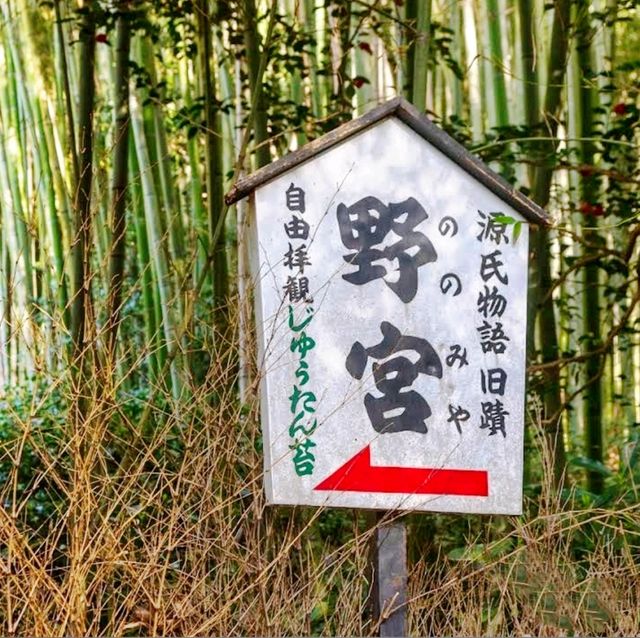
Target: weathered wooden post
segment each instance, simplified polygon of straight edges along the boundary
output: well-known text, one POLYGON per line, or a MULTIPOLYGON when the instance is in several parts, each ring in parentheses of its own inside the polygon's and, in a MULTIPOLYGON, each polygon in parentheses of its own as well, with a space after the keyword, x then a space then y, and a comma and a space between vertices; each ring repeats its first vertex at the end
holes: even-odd
POLYGON ((378 519, 379 524, 375 526, 372 551, 373 575, 372 600, 373 613, 379 637, 404 636, 408 634, 406 607, 407 597, 407 540, 406 527, 403 521, 395 522, 387 522, 380 515, 378 519))
MULTIPOLYGON (((521 513, 525 370, 528 224, 548 224, 545 213, 402 99, 394 99, 238 182, 227 198, 229 204, 248 196, 262 389, 262 418, 265 458, 265 487, 268 503, 395 510, 511 514, 521 513)), ((374 588, 380 636, 406 635, 406 532, 402 523, 379 524, 375 533, 376 573, 374 588)))

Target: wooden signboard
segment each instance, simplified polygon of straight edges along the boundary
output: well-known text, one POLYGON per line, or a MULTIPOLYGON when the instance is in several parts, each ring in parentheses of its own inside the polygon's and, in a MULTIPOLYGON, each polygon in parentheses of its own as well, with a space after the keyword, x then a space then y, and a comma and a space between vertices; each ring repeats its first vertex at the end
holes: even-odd
POLYGON ((262 400, 266 492, 269 503, 454 512, 519 514, 522 494, 528 234, 528 223, 547 224, 544 212, 512 188, 404 101, 398 98, 243 180, 228 197, 229 202, 249 196, 262 400))

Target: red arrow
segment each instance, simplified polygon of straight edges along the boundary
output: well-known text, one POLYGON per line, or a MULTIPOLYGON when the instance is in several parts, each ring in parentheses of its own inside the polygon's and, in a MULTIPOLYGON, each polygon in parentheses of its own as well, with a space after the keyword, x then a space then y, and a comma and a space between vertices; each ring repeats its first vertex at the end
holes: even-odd
POLYGON ((314 488, 315 490, 417 494, 459 495, 470 496, 488 496, 488 471, 475 470, 399 467, 395 466, 371 466, 370 446, 367 446, 314 488))

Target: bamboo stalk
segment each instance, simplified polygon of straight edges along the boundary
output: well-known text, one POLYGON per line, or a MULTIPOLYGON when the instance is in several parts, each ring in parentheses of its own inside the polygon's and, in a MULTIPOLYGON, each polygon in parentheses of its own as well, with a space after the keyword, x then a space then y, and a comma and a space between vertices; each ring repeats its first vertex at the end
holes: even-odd
POLYGON ((74 201, 74 236, 72 246, 73 272, 71 318, 71 328, 74 359, 84 352, 85 345, 86 313, 90 298, 89 291, 90 279, 89 253, 91 245, 91 196, 93 181, 93 125, 95 92, 94 72, 96 24, 94 15, 95 7, 91 4, 86 7, 87 11, 80 30, 80 56, 83 61, 79 82, 78 139, 78 176, 74 201))
POLYGON ((422 111, 426 111, 427 89, 429 74, 429 66, 431 62, 430 44, 431 36, 431 18, 432 0, 422 0, 417 2, 416 13, 416 32, 414 38, 414 48, 412 94, 411 92, 412 101, 418 110, 422 111))
POLYGON ((315 0, 303 0, 301 7, 303 14, 303 22, 306 33, 314 35, 314 43, 309 51, 304 54, 309 69, 310 87, 311 108, 314 119, 320 119, 322 112, 322 96, 321 83, 317 72, 319 68, 318 42, 318 38, 316 35, 319 31, 317 25, 315 0))
MULTIPOLYGON (((204 266, 208 250, 208 221, 204 205, 203 188, 201 176, 202 159, 197 136, 187 133, 187 140, 188 168, 189 198, 191 218, 191 232, 195 242, 197 254, 194 263, 194 271, 193 275, 195 280, 199 278, 201 270, 204 266)), ((193 104, 190 90, 191 82, 189 76, 189 69, 186 58, 183 62, 183 76, 182 90, 185 96, 185 102, 188 107, 193 104)))
POLYGON ((67 128, 69 139, 69 147, 74 180, 74 184, 79 184, 79 163, 75 131, 75 123, 70 76, 66 52, 66 45, 63 27, 63 18, 60 6, 60 0, 54 0, 56 23, 56 30, 58 41, 59 63, 61 69, 64 89, 65 109, 68 123, 67 128))
POLYGON ((55 285, 58 308, 61 314, 64 329, 68 329, 70 325, 69 300, 68 294, 67 279, 65 271, 65 246, 62 228, 57 211, 57 203, 55 187, 55 178, 49 162, 49 147, 40 104, 35 100, 34 107, 36 112, 38 132, 37 147, 40 157, 40 163, 42 174, 42 184, 46 199, 46 212, 44 219, 48 238, 51 244, 54 261, 55 275, 55 285))
MULTIPOLYGON (((10 338, 11 330, 11 310, 10 287, 10 262, 7 257, 7 249, 4 241, 0 241, 0 387, 4 394, 3 389, 11 383, 11 342, 10 338)), ((3 210, 2 201, 0 201, 0 236, 4 236, 3 210)))
MULTIPOLYGON (((136 239, 136 258, 140 275, 140 286, 142 295, 145 338, 145 346, 148 350, 147 359, 149 377, 152 383, 158 380, 159 374, 166 359, 166 344, 159 337, 160 333, 158 327, 162 322, 157 320, 156 309, 156 302, 158 286, 154 277, 147 235, 144 206, 144 196, 142 190, 139 167, 135 147, 130 144, 128 149, 129 157, 129 162, 131 201, 136 239)), ((133 135, 130 129, 129 136, 133 135)))
POLYGON ((403 47, 405 53, 404 58, 404 83, 401 87, 408 99, 415 104, 414 97, 415 50, 415 40, 418 0, 407 0, 404 4, 404 24, 402 29, 403 47))
MULTIPOLYGON (((452 41, 454 45, 454 53, 459 64, 462 68, 465 55, 465 44, 463 34, 463 8, 462 3, 455 3, 450 9, 449 25, 453 35, 452 41)), ((469 120, 469 115, 465 113, 464 102, 464 90, 463 81, 451 70, 447 73, 448 80, 452 85, 452 107, 450 113, 464 120, 469 120)))
MULTIPOLYGON (((488 110, 488 121, 491 128, 508 126, 510 121, 505 80, 503 69, 504 57, 502 42, 502 15, 498 0, 486 0, 486 31, 488 35, 490 78, 490 93, 492 97, 491 106, 488 110)), ((513 180, 510 174, 512 167, 510 163, 501 162, 501 172, 513 180)))
MULTIPOLYGON (((593 65, 591 43, 593 33, 589 16, 589 3, 581 0, 576 4, 577 14, 577 34, 576 47, 578 63, 581 71, 580 100, 578 107, 580 111, 580 149, 582 165, 589 167, 594 166, 596 149, 591 139, 594 134, 594 111, 596 96, 592 81, 593 65)), ((603 463, 603 418, 601 357, 589 357, 584 366, 584 379, 588 384, 584 394, 583 411, 585 434, 586 453, 589 458, 599 463, 603 463)), ((582 271, 583 291, 583 332, 587 338, 585 350, 594 350, 601 345, 601 324, 599 266, 597 262, 589 262, 582 271)), ((581 181, 581 198, 585 205, 595 205, 599 197, 599 182, 596 171, 589 171, 583 174, 581 181)), ((582 238, 587 253, 600 243, 596 217, 588 217, 583 225, 582 238)), ((601 494, 604 484, 602 472, 587 469, 587 481, 590 492, 601 494)))
POLYGON ((483 95, 481 77, 481 72, 483 68, 482 57, 482 46, 477 36, 476 23, 474 8, 475 4, 474 0, 463 0, 463 15, 465 48, 465 65, 467 69, 469 113, 473 139, 477 141, 481 139, 484 131, 483 104, 483 95))
MULTIPOLYGON (((561 95, 566 69, 569 40, 570 18, 570 0, 556 0, 552 34, 549 51, 547 77, 554 79, 546 87, 543 111, 548 138, 540 143, 535 153, 536 164, 532 189, 532 199, 545 209, 549 202, 556 148, 555 138, 558 125, 558 115, 561 103, 561 95)), ((553 283, 549 231, 540 228, 534 238, 536 257, 532 265, 531 277, 533 284, 529 291, 529 316, 538 315, 538 341, 543 362, 554 361, 558 356, 558 335, 555 306, 550 292, 553 283)), ((556 487, 561 487, 566 469, 566 456, 561 417, 562 407, 559 369, 555 367, 545 370, 544 378, 545 432, 549 447, 554 452, 554 480, 556 487)))
MULTIPOLYGON (((525 122, 531 130, 533 136, 536 132, 534 127, 538 127, 540 114, 539 95, 534 34, 534 0, 518 0, 518 10, 520 33, 520 48, 522 63, 522 96, 525 122)), ((533 183, 535 169, 533 165, 529 165, 528 169, 529 185, 533 183)))
POLYGON ((159 293, 157 302, 160 306, 161 320, 166 350, 175 349, 176 355, 170 366, 171 387, 174 398, 180 398, 181 384, 179 368, 179 346, 176 342, 175 333, 175 322, 171 308, 175 300, 175 293, 172 288, 172 279, 170 275, 169 258, 161 217, 160 210, 145 133, 141 107, 138 97, 135 93, 131 95, 130 106, 131 121, 139 166, 148 243, 159 293))
MULTIPOLYGON (((158 192, 161 211, 164 217, 163 224, 167 232, 172 264, 181 282, 190 276, 185 269, 185 248, 184 244, 185 230, 172 176, 172 155, 169 150, 166 133, 162 117, 163 113, 161 102, 147 91, 145 95, 147 99, 144 107, 145 117, 145 125, 148 138, 152 143, 149 147, 150 157, 153 163, 157 182, 161 185, 158 192)), ((150 39, 145 37, 139 39, 139 59, 149 75, 151 87, 158 91, 158 82, 155 61, 154 49, 150 39)), ((184 306, 182 297, 178 301, 181 313, 184 306)))
MULTIPOLYGON (((209 242, 213 241, 213 235, 221 217, 224 204, 224 197, 221 117, 216 106, 216 97, 214 79, 211 62, 212 57, 211 21, 209 0, 198 0, 196 7, 198 19, 199 63, 201 84, 204 93, 205 119, 205 164, 207 203, 209 227, 209 242)), ((227 307, 229 290, 228 271, 226 252, 225 228, 222 224, 222 231, 219 235, 215 245, 211 245, 210 249, 213 253, 211 280, 213 285, 213 318, 215 327, 223 340, 228 340, 228 316, 227 307)))
POLYGON ((243 21, 245 42, 251 94, 259 94, 257 106, 254 117, 253 127, 254 131, 255 153, 254 152, 256 168, 264 166, 270 162, 270 154, 267 142, 268 138, 267 109, 265 100, 262 91, 257 91, 257 81, 260 62, 260 37, 257 29, 256 20, 257 11, 254 0, 243 0, 243 21))
POLYGON ((110 358, 114 357, 120 320, 125 261, 126 233, 126 212, 128 179, 129 133, 129 60, 131 40, 128 11, 128 2, 121 2, 118 8, 119 12, 116 24, 114 107, 115 113, 115 138, 112 174, 111 246, 109 260, 109 269, 107 311, 107 347, 110 358))
MULTIPOLYGON (((22 152, 20 144, 15 142, 21 138, 16 128, 20 110, 20 105, 15 89, 15 83, 6 78, 0 86, 0 130, 4 133, 0 140, 0 183, 2 196, 3 228, 7 259, 6 272, 11 274, 11 278, 7 280, 7 291, 6 296, 10 317, 11 363, 12 377, 17 381, 22 369, 26 374, 34 368, 30 350, 33 340, 34 295, 31 244, 25 216, 25 203, 18 172, 21 167, 22 152)), ((5 38, 5 57, 11 67, 11 55, 5 38)))

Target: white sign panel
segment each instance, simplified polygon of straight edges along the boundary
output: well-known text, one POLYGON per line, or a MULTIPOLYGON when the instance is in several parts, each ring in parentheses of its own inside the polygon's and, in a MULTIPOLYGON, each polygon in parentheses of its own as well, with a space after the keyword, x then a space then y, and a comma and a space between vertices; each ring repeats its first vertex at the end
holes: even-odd
POLYGON ((516 242, 504 215, 521 221, 520 215, 402 122, 390 117, 259 187, 254 194, 254 270, 260 351, 266 492, 270 503, 484 513, 517 513, 521 512, 528 231, 525 223, 516 242))

